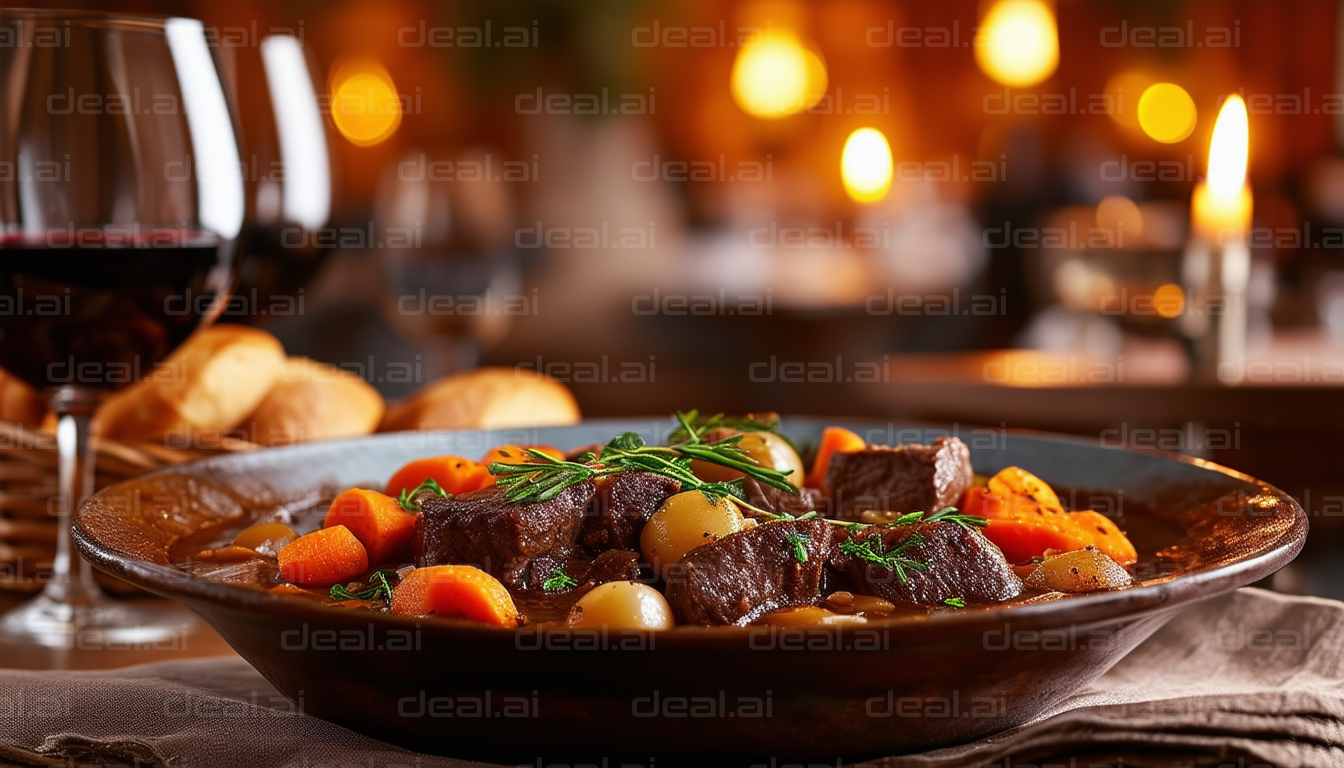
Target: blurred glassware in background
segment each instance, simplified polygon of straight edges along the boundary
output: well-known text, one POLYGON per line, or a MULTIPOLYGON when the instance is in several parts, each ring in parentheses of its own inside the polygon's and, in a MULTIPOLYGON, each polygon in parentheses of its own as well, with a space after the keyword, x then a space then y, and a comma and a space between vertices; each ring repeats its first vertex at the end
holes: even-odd
POLYGON ((1122 195, 1106 195, 1094 206, 1080 205, 1061 208, 1051 214, 1040 236, 1055 244, 1032 253, 1029 271, 1036 276, 1031 289, 1045 306, 1021 333, 1019 342, 1028 348, 1094 358, 1124 358, 1128 371, 1161 369, 1154 376, 1170 383, 1182 382, 1189 374, 1188 353, 1180 337, 1180 320, 1186 308, 1186 296, 1181 284, 1181 249, 1186 236, 1185 207, 1176 202, 1147 202, 1139 204, 1122 195), (1149 356, 1152 362, 1133 359, 1136 355, 1149 356))
POLYGON ((257 46, 226 49, 233 56, 234 88, 237 95, 249 196, 250 225, 242 247, 239 285, 235 293, 239 311, 228 310, 229 319, 265 324, 271 316, 302 305, 296 299, 334 249, 322 231, 330 219, 333 200, 333 171, 325 122, 320 109, 314 63, 298 38, 290 35, 270 35, 257 46))
POLYGON ((1337 344, 1344 344, 1344 271, 1328 270, 1321 275, 1317 284, 1316 296, 1319 318, 1322 325, 1337 344))
POLYGON ((483 350, 501 341, 516 316, 536 313, 537 296, 522 293, 519 258, 514 244, 515 202, 503 177, 502 154, 490 148, 478 148, 460 153, 408 151, 384 168, 375 199, 374 221, 379 240, 377 250, 382 280, 381 306, 386 319, 399 334, 425 350, 423 374, 428 379, 475 366, 483 350))

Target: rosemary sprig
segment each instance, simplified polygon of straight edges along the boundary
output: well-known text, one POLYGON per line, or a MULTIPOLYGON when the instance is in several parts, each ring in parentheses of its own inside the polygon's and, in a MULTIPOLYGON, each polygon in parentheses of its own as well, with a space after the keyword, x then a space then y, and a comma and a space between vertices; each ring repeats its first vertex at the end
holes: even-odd
POLYGON ((786 480, 789 473, 763 467, 738 446, 743 436, 736 435, 709 443, 703 442, 702 435, 706 428, 694 425, 698 413, 694 410, 687 412, 677 412, 676 417, 686 435, 683 441, 670 448, 683 456, 738 470, 758 481, 789 493, 797 493, 797 488, 786 480))
POLYGON ((927 563, 915 560, 904 553, 907 549, 923 543, 926 538, 915 532, 899 545, 889 551, 885 549, 880 533, 874 533, 861 541, 851 540, 841 543, 839 549, 841 553, 857 557, 865 561, 877 564, 895 573, 902 584, 908 580, 906 569, 925 571, 929 568, 927 563))
POLYGON ((389 582, 389 578, 396 579, 396 571, 386 570, 379 570, 370 576, 365 588, 354 591, 349 590, 346 586, 338 585, 331 586, 329 594, 331 599, 339 601, 356 600, 390 603, 393 585, 389 582))
POLYGON ((582 463, 557 459, 535 449, 528 449, 524 452, 531 461, 521 464, 491 463, 487 470, 496 477, 496 485, 505 489, 505 499, 511 502, 528 500, 540 502, 554 498, 571 486, 585 482, 602 472, 602 468, 582 463))
POLYGON ((443 498, 451 498, 449 494, 432 478, 428 478, 411 491, 403 489, 398 499, 398 504, 403 510, 412 512, 419 511, 419 506, 414 497, 425 491, 429 491, 443 498))
POLYGON ((920 511, 908 513, 892 521, 891 525, 895 526, 912 524, 920 522, 945 522, 957 524, 969 529, 986 527, 990 522, 987 518, 970 515, 959 514, 956 507, 946 507, 930 515, 920 511))
POLYGON ((793 532, 787 535, 787 541, 791 545, 793 557, 800 562, 808 562, 808 555, 805 544, 811 541, 810 535, 797 532, 793 532))
MULTIPOLYGON (((779 431, 780 419, 778 413, 749 414, 740 417, 726 416, 722 412, 711 416, 702 416, 695 410, 687 412, 691 422, 702 435, 706 431, 721 427, 746 432, 770 432, 781 438, 797 451, 799 446, 788 436, 779 431)), ((669 442, 674 444, 687 438, 689 434, 685 426, 680 426, 669 435, 669 442)))
POLYGON ((564 572, 562 568, 557 566, 552 570, 551 575, 543 584, 543 590, 548 593, 557 592, 571 589, 578 586, 578 582, 564 572))
POLYGON ((960 514, 957 508, 948 506, 928 516, 925 520, 931 522, 950 522, 966 528, 983 528, 989 525, 989 519, 977 516, 960 514))

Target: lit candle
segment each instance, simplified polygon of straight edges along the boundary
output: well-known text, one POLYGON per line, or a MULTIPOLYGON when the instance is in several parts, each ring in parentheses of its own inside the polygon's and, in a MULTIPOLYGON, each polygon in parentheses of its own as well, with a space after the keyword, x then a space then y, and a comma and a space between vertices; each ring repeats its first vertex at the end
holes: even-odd
POLYGON ((1245 301, 1251 263, 1246 234, 1252 220, 1252 196, 1246 181, 1249 134, 1246 105, 1239 95, 1228 98, 1219 113, 1211 139, 1206 179, 1197 184, 1192 200, 1192 232, 1183 263, 1183 279, 1191 293, 1190 310, 1182 318, 1183 331, 1193 339, 1196 376, 1231 384, 1243 380, 1248 320, 1245 301))
POLYGON ((1195 231, 1207 240, 1222 244, 1245 239, 1245 231, 1251 222, 1252 196, 1246 178, 1249 137, 1247 109, 1240 96, 1234 95, 1226 100, 1218 115, 1210 144, 1207 178, 1196 185, 1192 201, 1192 217, 1195 231))

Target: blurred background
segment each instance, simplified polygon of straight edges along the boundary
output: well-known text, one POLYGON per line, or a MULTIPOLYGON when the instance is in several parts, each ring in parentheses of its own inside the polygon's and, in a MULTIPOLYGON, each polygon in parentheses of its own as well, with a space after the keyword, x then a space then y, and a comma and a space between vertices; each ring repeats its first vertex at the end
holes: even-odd
POLYGON ((678 407, 893 417, 1004 429, 1039 428, 1086 434, 1115 447, 1172 450, 1212 459, 1263 478, 1298 496, 1314 517, 1307 556, 1275 577, 1275 588, 1344 598, 1344 561, 1335 555, 1344 503, 1340 466, 1344 405, 1344 13, 1337 1, 1096 0, 507 2, 122 0, 115 10, 202 18, 239 106, 250 222, 241 288, 222 319, 265 327, 289 350, 356 372, 392 399, 446 373, 487 363, 543 372, 568 384, 589 417, 663 413, 678 407))

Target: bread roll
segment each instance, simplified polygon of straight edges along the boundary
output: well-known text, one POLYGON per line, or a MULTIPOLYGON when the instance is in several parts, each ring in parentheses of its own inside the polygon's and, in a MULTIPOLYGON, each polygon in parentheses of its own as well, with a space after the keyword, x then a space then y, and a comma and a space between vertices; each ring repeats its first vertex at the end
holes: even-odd
POLYGON ((169 434, 182 434, 203 430, 224 430, 236 427, 255 410, 281 375, 286 360, 283 348, 279 341, 265 331, 238 325, 215 325, 198 332, 139 382, 124 390, 110 395, 95 414, 92 428, 95 433, 108 438, 132 441, 159 441, 169 434))
POLYGON ((576 424, 581 417, 576 401, 565 385, 531 372, 522 372, 514 368, 494 367, 457 374, 427 385, 390 409, 382 427, 384 431, 428 429, 493 429, 576 424))
POLYGON ((364 435, 375 431, 383 417, 385 404, 378 392, 361 378, 353 373, 303 357, 291 357, 286 362, 282 375, 245 425, 254 440, 262 445, 279 445, 324 439, 364 435))
POLYGON ((46 411, 45 401, 42 394, 24 382, 14 377, 6 371, 0 368, 0 420, 36 429, 42 424, 46 411))

